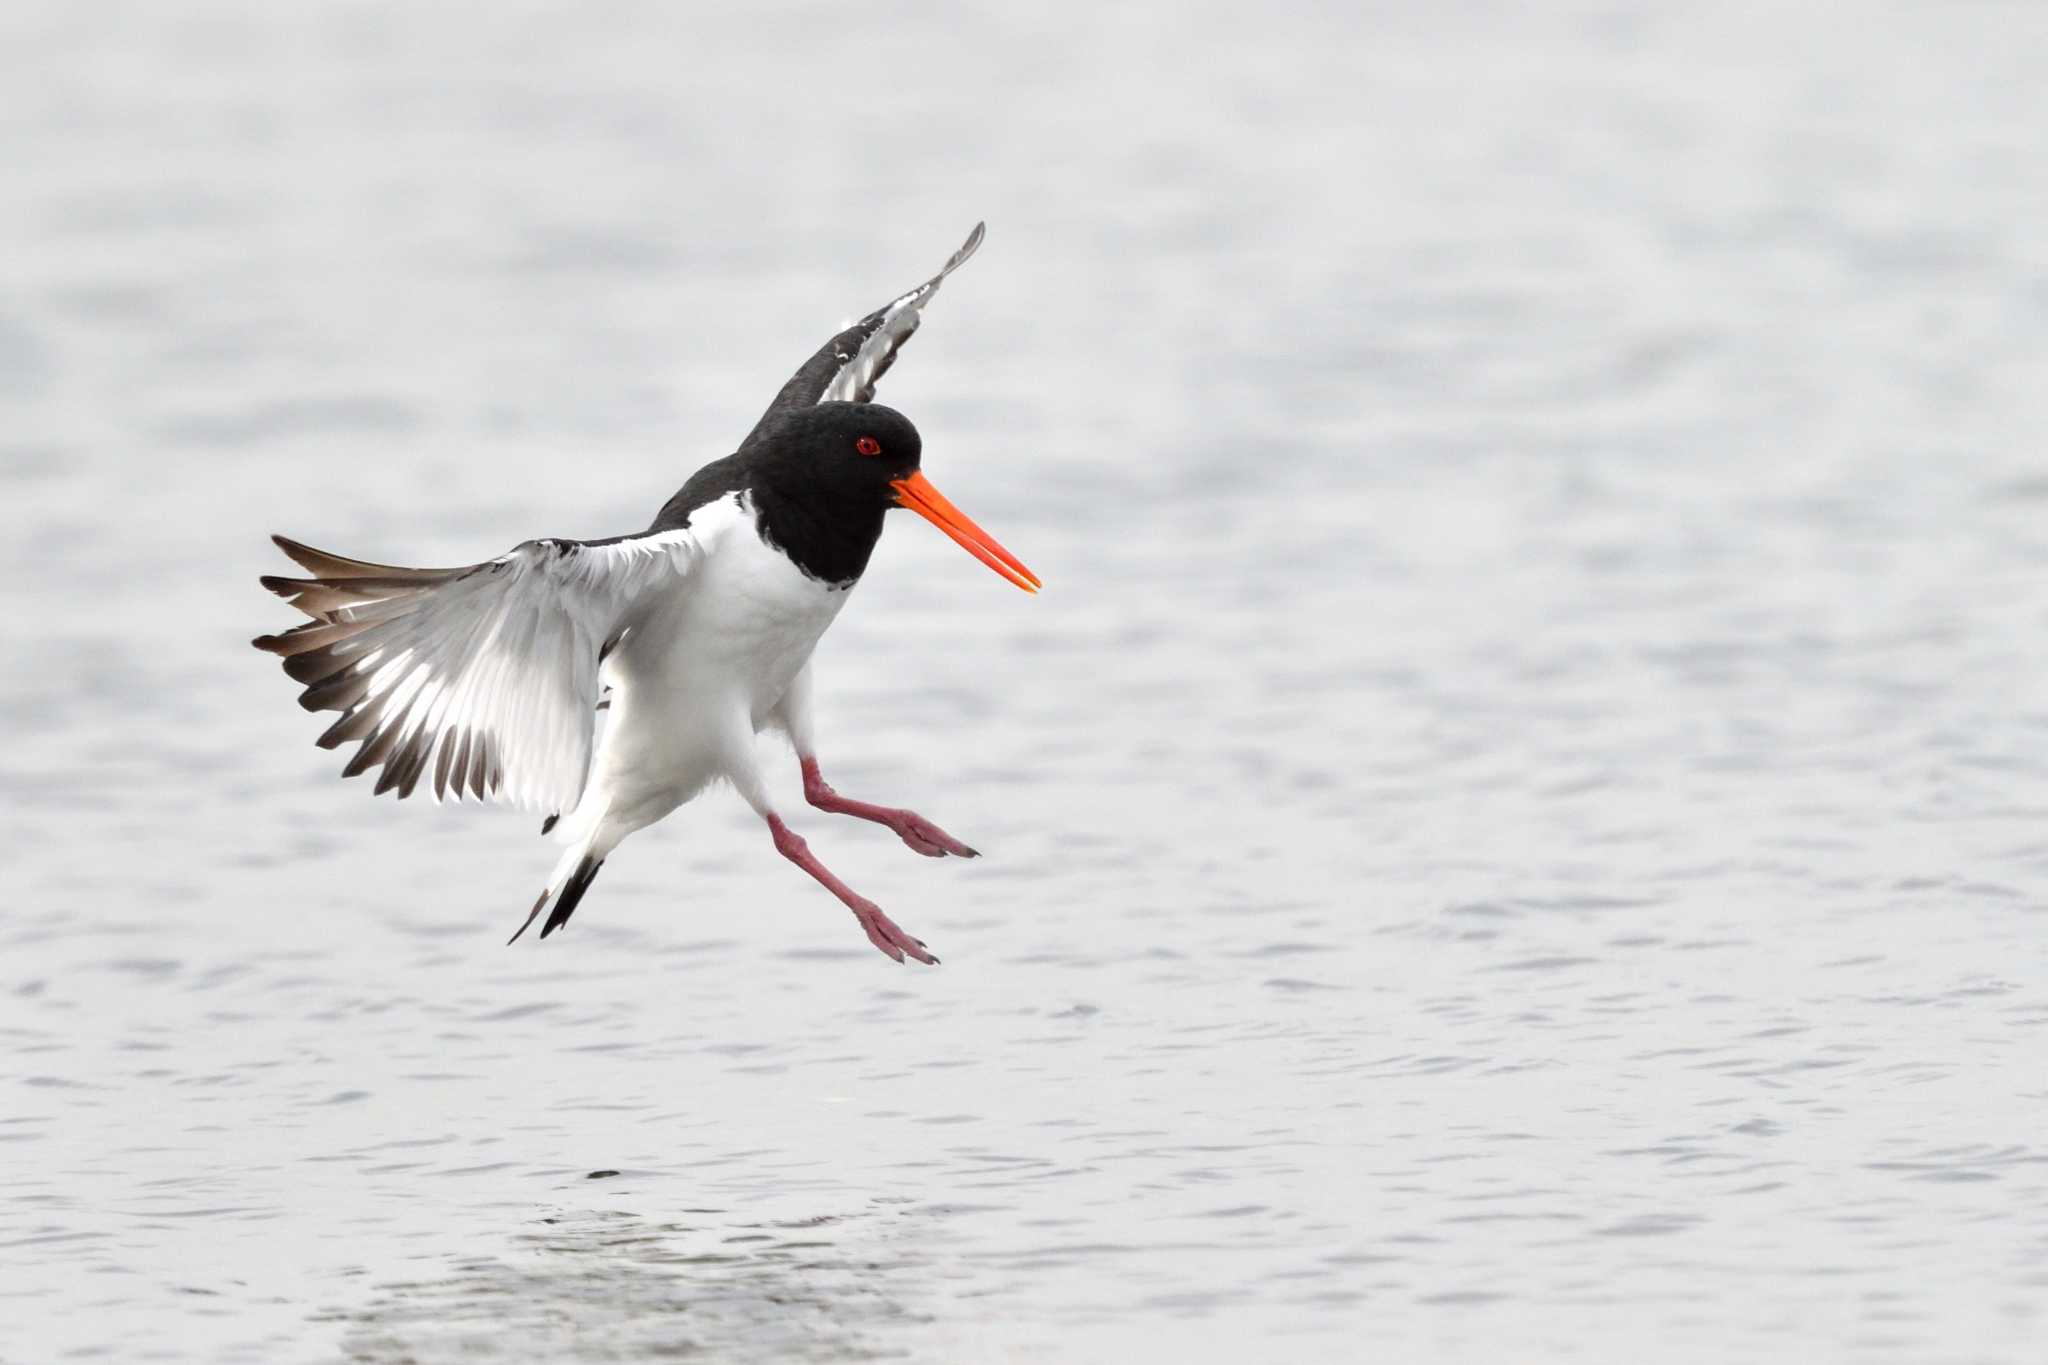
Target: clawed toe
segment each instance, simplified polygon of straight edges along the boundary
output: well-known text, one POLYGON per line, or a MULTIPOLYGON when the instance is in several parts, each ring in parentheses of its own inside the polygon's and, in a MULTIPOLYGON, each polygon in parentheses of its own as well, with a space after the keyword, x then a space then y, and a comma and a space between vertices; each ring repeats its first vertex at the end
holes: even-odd
POLYGON ((880 951, 899 963, 907 957, 929 965, 937 965, 940 960, 929 952, 922 941, 910 936, 878 909, 871 908, 856 913, 869 939, 880 951))
POLYGON ((904 830, 898 832, 905 844, 914 851, 924 856, 938 858, 948 856, 948 850, 910 830, 904 830))
POLYGON ((870 941, 880 951, 899 963, 907 957, 935 966, 939 960, 926 949, 923 943, 906 933, 872 902, 854 892, 812 855, 805 841, 791 831, 778 815, 771 812, 765 816, 777 850, 795 863, 836 896, 855 914, 870 941))
POLYGON ((890 941, 874 923, 863 920, 863 926, 871 943, 887 956, 901 964, 905 959, 903 950, 890 941))
POLYGON ((934 824, 913 812, 901 810, 891 825, 907 845, 924 856, 937 857, 952 855, 971 858, 979 856, 976 850, 951 836, 934 824))

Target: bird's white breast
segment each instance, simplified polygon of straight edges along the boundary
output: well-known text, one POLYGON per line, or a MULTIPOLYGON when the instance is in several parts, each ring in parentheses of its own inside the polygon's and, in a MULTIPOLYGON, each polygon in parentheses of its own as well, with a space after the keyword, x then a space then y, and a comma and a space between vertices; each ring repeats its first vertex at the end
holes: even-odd
POLYGON ((785 554, 762 540, 753 510, 736 494, 693 514, 692 527, 716 527, 715 545, 698 571, 698 579, 667 613, 669 620, 649 621, 646 645, 659 647, 659 658, 641 661, 655 666, 634 688, 643 697, 650 684, 696 711, 712 706, 727 715, 742 711, 755 729, 767 719, 848 597, 848 588, 831 586, 803 573, 785 554))

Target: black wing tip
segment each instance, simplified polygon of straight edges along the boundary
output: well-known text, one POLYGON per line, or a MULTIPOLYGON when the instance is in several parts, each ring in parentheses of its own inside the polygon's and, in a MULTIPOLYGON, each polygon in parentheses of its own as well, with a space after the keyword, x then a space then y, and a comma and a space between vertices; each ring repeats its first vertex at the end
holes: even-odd
POLYGON ((317 576, 323 572, 323 566, 330 565, 338 558, 287 536, 277 533, 271 533, 270 538, 274 546, 303 569, 317 576))
POLYGON ((948 259, 937 274, 923 287, 927 290, 933 289, 974 255, 983 243, 986 229, 985 221, 978 221, 962 244, 948 259))

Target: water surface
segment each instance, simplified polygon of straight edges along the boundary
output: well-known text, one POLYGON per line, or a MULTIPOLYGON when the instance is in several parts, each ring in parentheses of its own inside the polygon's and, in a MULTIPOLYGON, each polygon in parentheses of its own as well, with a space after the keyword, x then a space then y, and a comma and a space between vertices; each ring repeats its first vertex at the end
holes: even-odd
POLYGON ((907 4, 703 17, 667 6, 299 7, 12 4, 0 21, 0 611, 0 851, 0 1358, 207 1361, 1389 1359, 2019 1361, 2037 1357, 2048 1285, 2047 969, 2048 267, 2042 12, 2034 6, 1701 7, 1495 6, 1036 12, 907 4), (1046 578, 1030 600, 905 518, 820 653, 823 753, 842 791, 916 805, 989 856, 927 863, 868 825, 803 814, 814 849, 945 957, 940 970, 898 969, 721 794, 626 845, 567 934, 504 948, 554 854, 522 815, 393 804, 344 783, 254 635, 290 618, 255 588, 273 529, 374 559, 468 563, 535 534, 601 535, 640 526, 696 463, 723 453, 828 329, 922 276, 983 216, 991 232, 882 389, 922 425, 932 477, 1046 578))

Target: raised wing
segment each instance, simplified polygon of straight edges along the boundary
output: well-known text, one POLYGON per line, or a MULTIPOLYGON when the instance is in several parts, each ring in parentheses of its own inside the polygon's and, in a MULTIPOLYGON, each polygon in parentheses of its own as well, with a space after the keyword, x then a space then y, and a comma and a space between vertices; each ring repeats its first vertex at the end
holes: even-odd
POLYGON ((876 384, 893 363, 898 351, 920 325, 922 310, 947 276, 972 257, 984 238, 985 224, 977 223, 965 241, 935 276, 864 317, 826 342, 779 391, 762 419, 784 411, 828 401, 872 402, 876 384))
POLYGON ((375 790, 408 796, 430 771, 433 797, 502 799, 528 809, 570 810, 580 797, 590 764, 601 658, 651 596, 684 583, 705 551, 699 533, 680 528, 607 542, 532 540, 489 562, 450 569, 412 569, 366 563, 318 551, 278 535, 274 541, 313 577, 263 577, 262 582, 313 619, 291 630, 255 639, 255 646, 282 656, 286 673, 305 686, 299 703, 308 710, 344 713, 316 742, 325 749, 360 740, 344 777, 382 766, 375 790))

